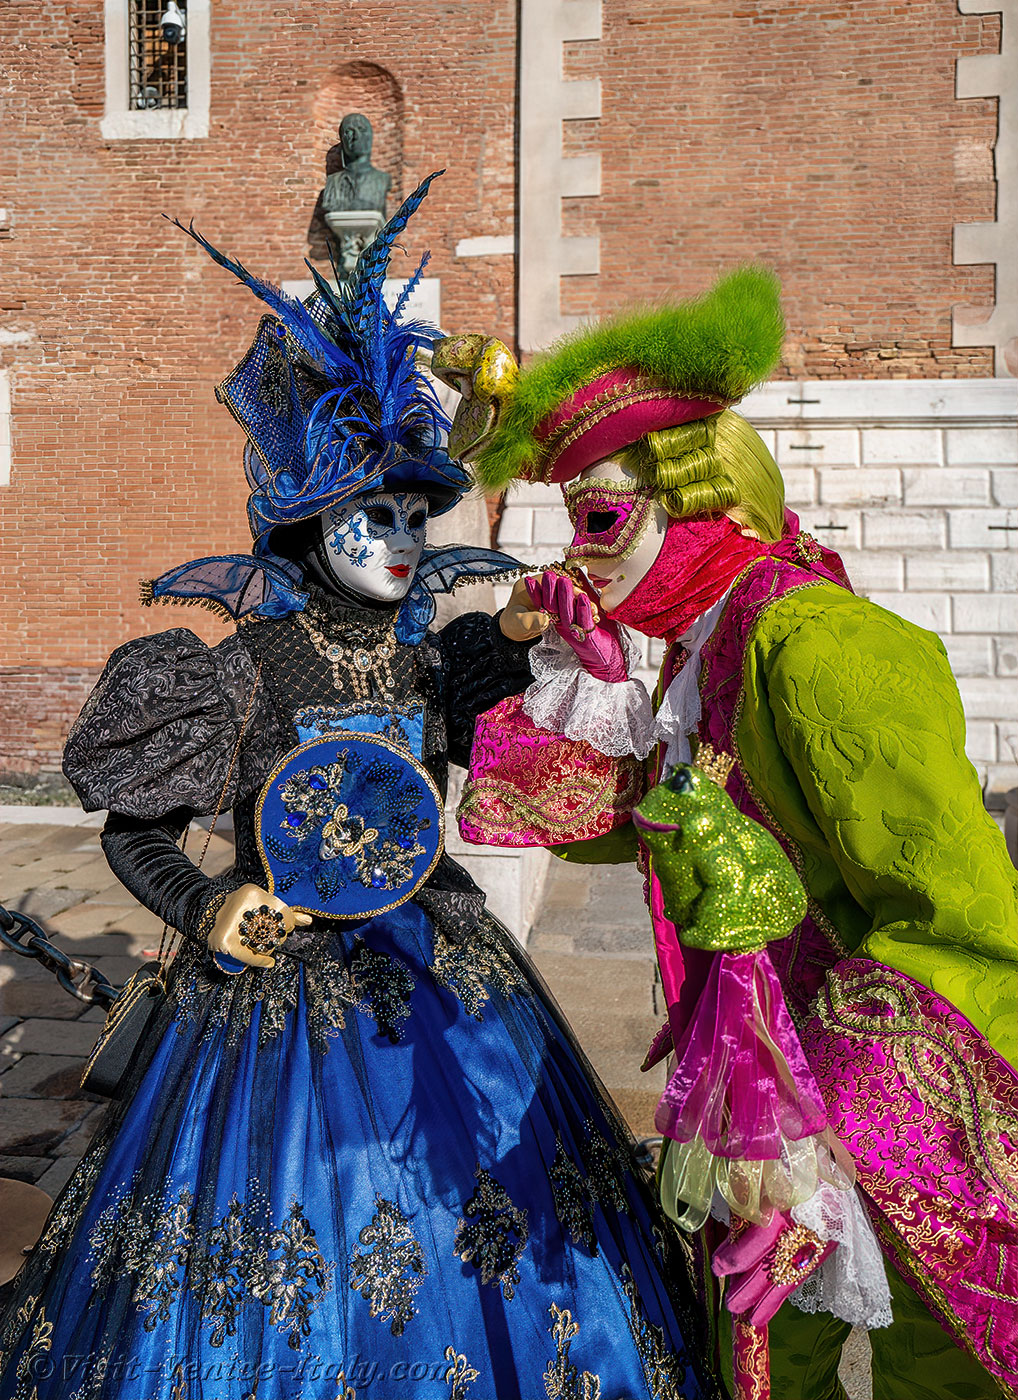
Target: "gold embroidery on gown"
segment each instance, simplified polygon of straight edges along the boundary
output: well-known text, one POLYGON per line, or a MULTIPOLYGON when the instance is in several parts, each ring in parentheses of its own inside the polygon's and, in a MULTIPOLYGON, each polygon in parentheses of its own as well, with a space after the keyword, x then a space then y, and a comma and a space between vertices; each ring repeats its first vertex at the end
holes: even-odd
POLYGON ((508 951, 503 948, 486 914, 482 914, 477 927, 469 940, 450 937, 436 927, 434 959, 430 970, 436 981, 454 994, 468 1013, 478 1021, 483 1019, 484 1009, 493 993, 507 1000, 515 996, 532 995, 532 988, 519 970, 508 951))
POLYGON ((555 1156, 549 1173, 552 1186, 555 1209, 558 1219, 574 1240, 585 1245, 588 1250, 593 1251, 596 1245, 593 1221, 593 1204, 589 1186, 576 1164, 568 1154, 559 1136, 555 1156))
POLYGON ((466 1400, 468 1387, 478 1377, 480 1373, 469 1364, 465 1355, 456 1353, 455 1348, 450 1345, 445 1351, 444 1358, 451 1363, 443 1378, 450 1386, 448 1400, 466 1400))
POLYGON ((552 1302, 549 1310, 552 1320, 551 1332, 556 1345, 556 1355, 544 1372, 545 1389, 548 1400, 601 1400, 601 1385, 599 1376, 585 1370, 581 1374, 569 1359, 570 1348, 580 1329, 569 1310, 560 1308, 552 1302))
POLYGON ((683 1400, 683 1388, 687 1373, 685 1364, 666 1348, 663 1330, 650 1322, 646 1315, 629 1264, 624 1264, 621 1271, 622 1286, 631 1308, 629 1327, 639 1355, 647 1383, 654 1400, 683 1400))
POLYGON ((372 1247, 365 1252, 355 1249, 350 1261, 350 1286, 370 1303, 370 1315, 390 1322, 392 1335, 401 1336, 406 1325, 417 1311, 413 1299, 427 1271, 423 1251, 399 1205, 376 1194, 376 1211, 370 1223, 359 1232, 360 1244, 372 1247))
POLYGON ((171 1319, 173 1306, 185 1281, 198 1300, 202 1321, 211 1325, 210 1345, 218 1347, 236 1333, 239 1314, 254 1301, 268 1309, 270 1323, 287 1336, 288 1347, 298 1351, 311 1329, 310 1318, 330 1286, 335 1266, 323 1258, 317 1239, 300 1203, 294 1198, 282 1223, 272 1223, 268 1199, 253 1182, 243 1203, 235 1193, 224 1216, 209 1229, 196 1228, 192 1192, 182 1187, 174 1200, 153 1193, 136 1198, 129 1189, 102 1211, 89 1233, 93 1283, 100 1292, 125 1273, 133 1275, 131 1300, 143 1315, 143 1328, 149 1332, 171 1319))
POLYGON ((481 1272, 482 1283, 496 1282, 507 1300, 513 1299, 519 1278, 518 1261, 526 1246, 528 1234, 528 1216, 526 1211, 516 1207, 507 1193, 493 1176, 478 1164, 475 1173, 479 1186, 465 1204, 463 1217, 458 1221, 453 1250, 462 1260, 481 1272))

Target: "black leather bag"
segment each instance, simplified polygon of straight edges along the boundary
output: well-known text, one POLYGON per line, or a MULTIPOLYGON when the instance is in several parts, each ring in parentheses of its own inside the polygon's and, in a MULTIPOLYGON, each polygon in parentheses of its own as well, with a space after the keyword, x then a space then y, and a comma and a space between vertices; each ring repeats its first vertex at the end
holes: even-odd
POLYGON ((115 1099, 119 1098, 128 1068, 136 1062, 141 1047, 166 999, 163 964, 157 960, 145 964, 132 975, 110 1006, 105 1023, 85 1065, 81 1080, 81 1088, 89 1092, 115 1099))

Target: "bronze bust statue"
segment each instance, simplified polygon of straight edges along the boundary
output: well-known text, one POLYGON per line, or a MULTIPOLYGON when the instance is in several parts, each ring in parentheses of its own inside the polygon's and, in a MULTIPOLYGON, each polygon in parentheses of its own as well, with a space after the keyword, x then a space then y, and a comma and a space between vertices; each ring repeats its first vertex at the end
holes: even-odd
POLYGON ((340 169, 327 176, 321 199, 321 205, 340 277, 348 277, 360 253, 384 221, 387 196, 391 186, 391 176, 371 164, 373 131, 370 121, 360 113, 352 113, 343 117, 338 130, 344 163, 340 169))

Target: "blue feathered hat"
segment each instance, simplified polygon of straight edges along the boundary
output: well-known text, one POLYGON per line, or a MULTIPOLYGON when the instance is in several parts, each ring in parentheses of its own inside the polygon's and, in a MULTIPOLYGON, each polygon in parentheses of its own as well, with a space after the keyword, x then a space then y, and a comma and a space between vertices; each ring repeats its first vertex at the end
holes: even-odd
POLYGON ((411 490, 429 496, 432 515, 450 509, 470 486, 469 476, 443 446, 450 425, 430 382, 417 363, 417 352, 433 343, 442 333, 424 322, 400 320, 429 260, 427 252, 391 311, 383 300, 383 285, 393 245, 441 171, 424 180, 364 250, 350 279, 335 288, 308 262, 316 290, 304 303, 251 274, 193 230, 178 223, 218 263, 230 271, 270 308, 244 358, 215 391, 249 436, 244 462, 252 490, 248 510, 256 554, 270 554, 269 536, 274 527, 307 519, 368 490, 411 490))

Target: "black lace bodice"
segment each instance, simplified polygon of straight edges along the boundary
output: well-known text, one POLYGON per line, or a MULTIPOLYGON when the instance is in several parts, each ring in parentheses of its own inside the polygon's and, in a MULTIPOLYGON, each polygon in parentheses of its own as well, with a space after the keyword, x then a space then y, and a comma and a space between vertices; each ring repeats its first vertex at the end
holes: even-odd
MULTIPOLYGON (((425 707, 424 762, 444 794, 449 761, 467 765, 476 716, 531 683, 526 646, 507 641, 493 617, 478 613, 462 615, 415 646, 396 644, 388 661, 354 682, 349 665, 336 668, 295 617, 246 624, 219 646, 210 648, 184 628, 133 641, 115 652, 69 736, 64 769, 87 810, 109 808, 102 844, 113 871, 140 901, 188 937, 198 937, 203 915, 215 896, 249 881, 262 884, 264 877, 254 837, 254 812, 258 794, 273 766, 298 742, 295 715, 307 708, 357 702, 366 683, 372 703, 420 700, 425 707), (175 844, 194 815, 215 813, 222 797, 222 810, 233 809, 237 851, 235 867, 225 876, 208 879, 175 844)), ((392 613, 341 605, 316 590, 308 614, 316 633, 345 657, 354 646, 369 653, 391 632, 392 613)), ((429 883, 469 892, 470 880, 445 857, 429 883)))

